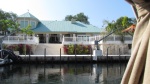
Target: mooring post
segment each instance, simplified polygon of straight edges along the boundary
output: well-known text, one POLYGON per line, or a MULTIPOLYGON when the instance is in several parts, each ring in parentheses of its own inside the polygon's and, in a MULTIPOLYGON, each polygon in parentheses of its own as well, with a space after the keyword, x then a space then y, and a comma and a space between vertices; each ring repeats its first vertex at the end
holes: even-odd
POLYGON ((108 62, 108 51, 109 47, 107 47, 107 64, 108 62))
POLYGON ((61 47, 60 49, 60 64, 61 62, 61 47))
POLYGON ((44 63, 46 63, 46 47, 44 50, 44 63))
POLYGON ((126 61, 126 55, 125 57, 125 63, 126 61))
POLYGON ((92 52, 92 48, 90 48, 91 58, 91 65, 90 63, 91 67, 91 77, 93 75, 92 72, 93 67, 92 60, 93 62, 92 52))
POLYGON ((61 71, 61 47, 60 49, 60 73, 61 71))
POLYGON ((36 56, 35 62, 37 65, 38 61, 38 57, 36 56))
POLYGON ((29 49, 29 64, 30 62, 30 55, 31 51, 29 49))
POLYGON ((75 64, 77 62, 76 53, 76 44, 75 47, 75 64))
POLYGON ((83 55, 82 60, 84 62, 85 62, 84 57, 83 55))
POLYGON ((119 63, 120 61, 120 47, 119 49, 119 63))
POLYGON ((93 59, 92 54, 92 48, 90 48, 91 58, 91 64, 93 59))
POLYGON ((67 62, 69 65, 69 55, 67 58, 67 62))

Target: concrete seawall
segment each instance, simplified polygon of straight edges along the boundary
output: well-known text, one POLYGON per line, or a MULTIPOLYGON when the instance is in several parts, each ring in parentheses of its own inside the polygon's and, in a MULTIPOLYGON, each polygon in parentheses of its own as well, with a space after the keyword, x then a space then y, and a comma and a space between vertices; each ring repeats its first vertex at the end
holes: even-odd
POLYGON ((46 56, 42 55, 23 55, 21 56, 22 58, 22 62, 29 63, 29 62, 36 63, 61 63, 59 62, 63 63, 67 63, 65 62, 69 63, 74 62, 72 63, 86 62, 90 63, 91 62, 127 62, 129 60, 130 56, 97 56, 95 61, 95 57, 91 55, 92 56, 88 55, 61 55, 63 56, 59 55, 61 56, 57 55, 44 55, 46 56))

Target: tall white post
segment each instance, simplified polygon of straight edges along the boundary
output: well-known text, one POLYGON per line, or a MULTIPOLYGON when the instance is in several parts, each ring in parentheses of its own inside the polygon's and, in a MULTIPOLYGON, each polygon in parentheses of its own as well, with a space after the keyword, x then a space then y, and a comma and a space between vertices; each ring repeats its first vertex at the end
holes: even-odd
POLYGON ((47 32, 46 37, 46 43, 49 43, 49 34, 47 32))
POLYGON ((77 35, 73 34, 73 42, 76 42, 76 36, 77 35))
POLYGON ((59 42, 62 42, 62 34, 59 34, 59 42))
POLYGON ((63 34, 63 38, 62 43, 64 43, 64 38, 65 38, 63 34))

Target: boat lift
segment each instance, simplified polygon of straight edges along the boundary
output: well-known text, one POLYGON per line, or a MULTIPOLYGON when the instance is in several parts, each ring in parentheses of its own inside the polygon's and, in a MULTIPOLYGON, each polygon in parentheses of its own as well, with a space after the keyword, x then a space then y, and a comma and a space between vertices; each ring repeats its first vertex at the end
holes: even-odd
POLYGON ((116 29, 112 31, 108 34, 99 40, 95 40, 94 43, 96 49, 94 50, 93 51, 93 57, 94 55, 93 60, 97 60, 97 56, 102 56, 102 51, 99 46, 99 42, 103 40, 112 34, 116 31, 120 29, 117 28, 116 29))

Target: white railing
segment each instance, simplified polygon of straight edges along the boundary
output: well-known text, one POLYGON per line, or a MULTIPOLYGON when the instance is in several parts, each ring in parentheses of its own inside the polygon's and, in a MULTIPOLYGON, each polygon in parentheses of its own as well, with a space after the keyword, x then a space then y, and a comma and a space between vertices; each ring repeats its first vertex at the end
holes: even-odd
MULTIPOLYGON (((6 44, 38 44, 39 42, 39 41, 38 37, 32 36, 9 36, 5 38, 4 37, 3 43, 6 44)), ((0 36, 1 39, 3 36, 0 36)))
MULTIPOLYGON (((95 39, 96 40, 99 40, 103 38, 105 36, 101 35, 97 35, 99 36, 84 37, 63 37, 63 39, 62 43, 65 44, 82 44, 80 43, 85 44, 94 44, 95 39)), ((99 42, 100 44, 104 43, 108 44, 107 43, 111 44, 111 43, 115 44, 113 43, 122 43, 121 39, 120 41, 121 37, 116 35, 115 35, 111 35, 109 36, 103 40, 99 42)), ((124 39, 124 43, 126 43, 131 44, 132 42, 132 36, 125 36, 124 39)))

